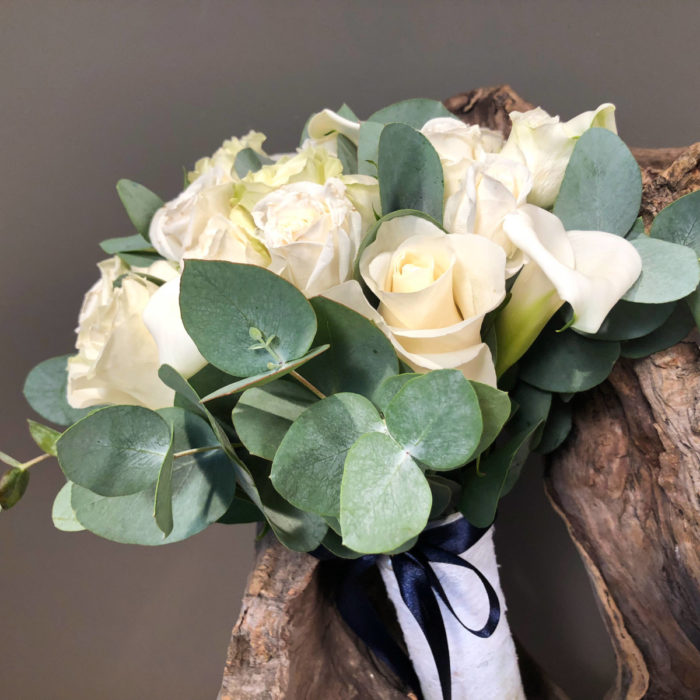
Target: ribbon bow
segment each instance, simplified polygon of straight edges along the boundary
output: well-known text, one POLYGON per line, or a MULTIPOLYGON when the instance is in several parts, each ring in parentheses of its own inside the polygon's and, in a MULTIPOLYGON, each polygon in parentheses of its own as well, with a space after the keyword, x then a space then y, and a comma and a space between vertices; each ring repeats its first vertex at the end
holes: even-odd
MULTIPOLYGON (((436 665, 444 700, 451 700, 451 668, 447 635, 438 601, 440 599, 453 617, 469 632, 484 639, 494 633, 500 618, 500 605, 497 594, 485 576, 474 566, 458 556, 479 541, 488 529, 474 527, 463 517, 451 522, 423 531, 411 550, 390 556, 393 572, 396 577, 401 597, 420 627, 428 643, 436 665), (468 568, 478 576, 488 596, 489 612, 485 625, 479 629, 472 629, 462 622, 455 611, 432 566, 433 562, 468 568)), ((346 623, 381 660, 385 663, 422 699, 420 684, 410 660, 382 624, 360 581, 361 576, 377 562, 379 555, 365 555, 355 559, 340 559, 321 547, 311 554, 324 561, 333 560, 338 568, 335 589, 337 607, 346 623)))

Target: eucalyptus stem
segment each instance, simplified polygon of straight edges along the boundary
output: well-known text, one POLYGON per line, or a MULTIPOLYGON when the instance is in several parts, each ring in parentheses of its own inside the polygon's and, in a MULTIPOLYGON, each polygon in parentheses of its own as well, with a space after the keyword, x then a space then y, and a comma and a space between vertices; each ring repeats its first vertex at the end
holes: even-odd
POLYGON ((178 452, 173 454, 173 458, 175 459, 196 454, 204 452, 212 451, 222 449, 221 444, 216 446, 209 446, 194 448, 178 452))
POLYGON ((325 399, 326 395, 324 394, 295 370, 292 370, 289 374, 293 377, 300 383, 321 399, 325 399))
POLYGON ((25 470, 32 466, 45 460, 53 456, 49 454, 42 454, 37 457, 22 464, 21 463, 20 469, 25 470))

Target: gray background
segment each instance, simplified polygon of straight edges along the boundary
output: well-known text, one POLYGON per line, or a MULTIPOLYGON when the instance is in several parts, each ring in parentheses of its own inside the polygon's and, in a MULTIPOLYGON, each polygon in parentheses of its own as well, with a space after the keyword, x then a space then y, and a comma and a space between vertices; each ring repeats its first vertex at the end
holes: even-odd
MULTIPOLYGON (((308 113, 346 100, 361 117, 397 99, 418 96, 442 98, 477 86, 509 82, 527 99, 567 118, 607 100, 617 102, 619 131, 628 143, 639 146, 686 145, 699 137, 700 92, 697 78, 700 5, 696 0, 601 2, 524 1, 454 2, 171 1, 0 1, 0 237, 1 402, 0 449, 25 459, 35 454, 23 421, 29 411, 20 395, 24 375, 39 360, 72 350, 74 327, 82 295, 95 279, 99 240, 131 232, 113 188, 119 177, 135 178, 168 198, 179 192, 183 166, 214 150, 224 138, 254 128, 267 132, 271 151, 293 148, 308 113)), ((207 699, 216 697, 225 650, 252 555, 252 529, 217 526, 187 542, 158 549, 127 548, 84 533, 69 535, 52 530, 49 507, 62 479, 56 464, 37 466, 26 498, 15 510, 0 514, 0 698, 207 699)), ((593 605, 586 576, 562 526, 542 497, 539 465, 533 464, 500 511, 498 542, 511 624, 549 671, 575 698, 598 698, 613 672, 612 653, 593 605)))

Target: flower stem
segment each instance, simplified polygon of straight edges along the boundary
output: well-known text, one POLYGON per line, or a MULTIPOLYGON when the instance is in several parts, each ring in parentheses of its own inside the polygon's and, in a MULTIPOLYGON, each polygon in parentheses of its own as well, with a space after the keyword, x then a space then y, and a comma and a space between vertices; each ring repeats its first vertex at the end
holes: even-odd
POLYGON ((20 468, 24 470, 53 456, 49 454, 42 454, 37 457, 22 464, 20 468))
POLYGON ((326 395, 324 394, 295 370, 292 370, 289 374, 305 387, 313 393, 320 399, 325 399, 326 395))

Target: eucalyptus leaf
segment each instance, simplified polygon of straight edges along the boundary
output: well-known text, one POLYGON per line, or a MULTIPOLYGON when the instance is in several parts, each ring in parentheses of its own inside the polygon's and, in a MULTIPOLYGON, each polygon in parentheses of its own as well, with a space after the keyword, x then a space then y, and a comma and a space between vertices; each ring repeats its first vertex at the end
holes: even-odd
POLYGON ((35 411, 45 419, 60 426, 69 426, 84 417, 97 408, 76 409, 69 405, 67 398, 67 362, 70 356, 64 355, 45 360, 32 369, 26 379, 23 390, 24 395, 31 407, 35 411))
POLYGON ((430 487, 419 466, 394 439, 384 433, 371 433, 361 437, 349 451, 345 463, 340 500, 340 520, 344 545, 357 552, 366 553, 391 552, 424 530, 430 514, 432 499, 430 487))
POLYGON ((570 330, 556 333, 558 320, 546 327, 520 362, 520 377, 529 384, 544 391, 563 393, 574 393, 587 390, 599 384, 607 378, 620 353, 620 346, 619 342, 601 341, 587 338, 570 330))
POLYGON ((156 211, 165 205, 161 198, 144 186, 127 179, 120 179, 116 185, 116 189, 129 218, 136 229, 145 239, 149 240, 149 229, 151 220, 156 211))
POLYGON ((426 137, 407 124, 392 123, 385 126, 379 139, 378 158, 378 177, 382 210, 383 214, 405 209, 415 209, 426 213, 437 221, 442 223, 444 190, 443 171, 439 156, 426 137))
POLYGON ((202 354, 210 363, 235 376, 246 377, 260 374, 300 358, 309 350, 316 331, 316 319, 312 308, 301 292, 292 285, 268 270, 256 266, 216 261, 187 260, 181 282, 180 305, 184 326, 202 354), (259 333, 263 342, 255 342, 252 333, 259 333))
POLYGON ((251 148, 243 148, 236 156, 234 163, 234 171, 239 178, 243 178, 250 173, 256 172, 266 165, 272 164, 274 161, 265 155, 258 152, 251 148))
POLYGON ((213 449, 177 458, 173 463, 172 484, 173 530, 166 538, 153 517, 156 486, 155 482, 147 489, 127 496, 103 497, 75 484, 72 488, 71 504, 78 520, 85 528, 102 537, 119 542, 146 545, 159 545, 179 541, 198 533, 223 515, 227 510, 235 494, 236 480, 232 465, 222 450, 212 430, 202 418, 178 407, 159 410, 159 416, 173 431, 173 451, 180 452, 209 447, 213 449))
POLYGON ((400 389, 388 404, 384 413, 389 432, 398 443, 416 459, 436 470, 449 470, 465 464, 478 448, 483 430, 483 425, 477 393, 459 370, 435 370, 410 380, 400 389))
POLYGON ((343 545, 341 536, 330 528, 327 533, 322 542, 322 545, 331 553, 340 558, 347 559, 357 559, 363 555, 343 545))
POLYGON ((650 231, 650 237, 690 247, 695 251, 696 255, 700 257, 700 190, 686 195, 678 199, 659 212, 652 224, 650 231))
POLYGON ((511 413, 511 402, 508 394, 489 385, 471 380, 471 385, 477 395, 483 423, 483 431, 475 455, 480 454, 491 445, 501 432, 511 413))
POLYGON ((687 296, 696 289, 700 280, 700 268, 697 255, 692 248, 662 240, 645 236, 630 241, 640 254, 642 259, 642 271, 639 278, 623 297, 624 300, 638 303, 657 304, 673 301, 687 296))
POLYGON ((172 532, 174 523, 173 520, 173 502, 172 479, 174 466, 173 445, 171 439, 171 444, 168 453, 165 458, 159 472, 155 490, 153 515, 157 525, 166 537, 172 532))
POLYGON ((474 468, 466 471, 464 479, 464 488, 459 508, 468 521, 478 527, 487 528, 493 523, 500 498, 507 493, 515 482, 530 451, 530 444, 535 433, 539 429, 541 424, 536 424, 525 431, 514 436, 506 444, 494 450, 481 460, 478 470, 474 468))
MULTIPOLYGON (((530 431, 535 425, 543 428, 552 404, 552 394, 529 385, 521 380, 509 396, 519 408, 509 424, 509 428, 514 432, 523 434, 530 431)), ((542 434, 542 430, 533 433, 531 443, 534 448, 539 442, 542 434)))
POLYGON ((622 343, 622 349, 621 353, 623 357, 636 359, 646 357, 654 353, 668 348, 684 339, 694 326, 694 318, 685 303, 677 303, 673 312, 664 324, 646 336, 622 343))
POLYGON ((35 442, 45 453, 55 457, 57 456, 56 443, 62 433, 35 421, 28 419, 28 424, 31 437, 35 442))
POLYGON ((279 380, 261 387, 250 388, 243 393, 232 414, 232 419, 236 432, 246 448, 250 453, 271 461, 273 460, 280 443, 292 424, 304 410, 317 401, 316 397, 299 384, 286 380, 279 380))
POLYGON ((277 491, 292 504, 306 511, 318 514, 337 517, 339 512, 339 499, 344 461, 349 450, 362 434, 382 430, 383 426, 380 416, 370 401, 357 394, 339 393, 329 397, 311 406, 302 413, 287 431, 274 457, 271 479, 277 491))
POLYGON ((72 486, 71 482, 67 482, 59 491, 54 500, 52 511, 52 520, 55 527, 59 530, 67 532, 73 532, 82 531, 85 529, 78 521, 71 505, 71 492, 72 486))
POLYGON ((602 231, 624 236, 630 230, 639 214, 642 192, 641 171, 635 159, 623 141, 615 134, 605 128, 590 128, 580 137, 570 158, 553 211, 562 221, 567 230, 589 230, 602 231))
POLYGON ((409 372, 388 377, 378 386, 371 398, 373 402, 382 413, 384 413, 389 403, 402 387, 409 381, 420 376, 418 373, 409 372))
POLYGON ((155 484, 162 465, 169 453, 171 445, 171 430, 167 423, 155 412, 141 406, 110 406, 94 412, 69 428, 56 443, 59 463, 67 479, 102 496, 122 496, 134 494, 155 484))
POLYGON ((398 102, 378 110, 369 117, 368 121, 383 124, 394 122, 406 124, 416 129, 421 129, 427 121, 436 118, 448 118, 457 119, 440 101, 424 98, 415 98, 398 102))
POLYGON ((18 460, 5 453, 0 450, 0 461, 9 466, 14 467, 22 467, 22 463, 18 460))
POLYGON ((226 524, 240 524, 266 521, 265 517, 258 507, 247 499, 235 496, 229 508, 217 521, 217 523, 226 524))
POLYGON ((440 517, 449 506, 452 500, 453 492, 452 488, 437 478, 429 477, 428 481, 431 491, 432 503, 429 517, 431 520, 440 517))
POLYGON ((364 175, 377 176, 377 169, 379 141, 382 132, 384 128, 384 124, 369 121, 361 123, 358 142, 358 172, 364 175))
POLYGON ((600 328, 594 337, 603 340, 622 341, 644 336, 663 325, 673 311, 675 304, 672 302, 664 304, 653 304, 633 303, 621 299, 612 309, 604 320, 600 328))
POLYGON ((572 426, 572 409, 571 404, 563 401, 557 396, 552 397, 552 404, 542 434, 541 439, 534 450, 540 454, 549 454, 562 445, 571 430, 572 426))
POLYGON ((318 328, 314 341, 315 345, 330 346, 329 350, 304 365, 299 373, 326 395, 350 391, 370 398, 382 381, 398 372, 398 359, 390 341, 373 323, 360 314, 343 305, 323 297, 315 297, 310 300, 318 322, 318 328))
POLYGON ((627 240, 632 240, 640 236, 645 235, 645 228, 643 219, 640 215, 635 221, 630 229, 626 235, 627 240))
POLYGON ((338 158, 342 165, 344 175, 355 174, 358 172, 358 147, 351 141, 344 134, 337 133, 337 150, 338 158))
POLYGON ((345 103, 343 103, 336 112, 339 116, 354 122, 359 122, 360 120, 352 109, 345 103))
POLYGON ((113 238, 104 240, 100 244, 101 249, 109 255, 114 255, 125 252, 146 251, 153 251, 150 241, 139 233, 125 237, 113 238))
POLYGON ((29 471, 20 467, 13 467, 0 476, 0 510, 8 510, 14 506, 22 497, 26 491, 30 477, 29 471))
POLYGON ((123 262, 133 268, 144 268, 149 267, 156 262, 165 259, 155 252, 121 252, 117 255, 123 262))
POLYGON ((317 357, 328 349, 330 345, 324 345, 315 348, 301 358, 297 360, 278 366, 274 369, 258 375, 239 380, 216 390, 201 399, 204 403, 224 397, 243 392, 252 387, 257 386, 262 386, 279 379, 300 367, 311 360, 317 357))

